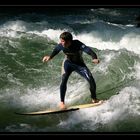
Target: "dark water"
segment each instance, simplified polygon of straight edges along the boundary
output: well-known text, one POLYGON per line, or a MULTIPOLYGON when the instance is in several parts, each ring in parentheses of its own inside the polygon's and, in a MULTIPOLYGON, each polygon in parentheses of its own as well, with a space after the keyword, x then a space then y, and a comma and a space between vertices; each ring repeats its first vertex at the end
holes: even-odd
MULTIPOLYGON (((0 15, 0 88, 0 132, 82 132, 140 132, 140 112, 140 32, 140 28, 137 28, 137 23, 135 19, 140 15, 140 8, 79 8, 81 7, 73 8, 52 7, 46 8, 33 8, 28 7, 16 8, 13 7, 7 8, 2 7, 0 15), (15 112, 42 110, 48 108, 55 108, 58 104, 60 100, 59 95, 59 86, 61 79, 61 65, 64 57, 63 53, 58 54, 53 60, 46 64, 42 63, 43 55, 50 54, 52 50, 59 41, 59 35, 64 31, 68 31, 72 32, 74 39, 78 39, 87 45, 92 47, 97 54, 101 62, 97 65, 91 63, 91 57, 86 54, 83 56, 86 63, 94 76, 97 86, 97 97, 103 99, 109 99, 104 105, 94 108, 83 109, 78 111, 60 114, 37 116, 21 116, 14 113, 15 112)), ((68 82, 68 88, 66 96, 66 104, 71 105, 91 102, 90 101, 90 93, 88 89, 88 85, 84 79, 80 77, 77 73, 73 73, 68 82)))

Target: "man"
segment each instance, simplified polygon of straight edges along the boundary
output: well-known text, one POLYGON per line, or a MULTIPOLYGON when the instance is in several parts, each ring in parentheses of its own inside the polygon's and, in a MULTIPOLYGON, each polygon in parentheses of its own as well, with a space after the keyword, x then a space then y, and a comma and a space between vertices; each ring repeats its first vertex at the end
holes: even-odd
POLYGON ((62 80, 60 86, 60 96, 61 100, 60 107, 61 109, 65 109, 66 108, 64 100, 67 87, 67 82, 70 75, 74 70, 87 80, 90 86, 91 97, 92 99, 92 103, 96 103, 100 101, 96 98, 96 84, 92 75, 90 71, 85 64, 83 59, 82 56, 82 52, 84 52, 91 56, 92 58, 92 62, 96 64, 100 63, 99 62, 99 58, 98 60, 96 53, 92 51, 92 49, 84 44, 78 40, 73 40, 73 37, 71 33, 67 32, 63 32, 60 36, 60 43, 57 45, 56 46, 50 56, 44 56, 43 61, 43 62, 47 62, 50 60, 61 51, 63 51, 66 57, 63 63, 63 69, 62 80))

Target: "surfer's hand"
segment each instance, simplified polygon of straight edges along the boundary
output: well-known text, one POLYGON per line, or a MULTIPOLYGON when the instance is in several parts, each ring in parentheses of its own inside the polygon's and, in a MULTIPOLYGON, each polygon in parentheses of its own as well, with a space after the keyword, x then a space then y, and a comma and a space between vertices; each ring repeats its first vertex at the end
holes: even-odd
POLYGON ((45 62, 47 62, 51 59, 50 56, 44 56, 42 61, 45 62))
POLYGON ((94 59, 91 61, 95 64, 101 63, 100 62, 100 60, 98 59, 94 59))

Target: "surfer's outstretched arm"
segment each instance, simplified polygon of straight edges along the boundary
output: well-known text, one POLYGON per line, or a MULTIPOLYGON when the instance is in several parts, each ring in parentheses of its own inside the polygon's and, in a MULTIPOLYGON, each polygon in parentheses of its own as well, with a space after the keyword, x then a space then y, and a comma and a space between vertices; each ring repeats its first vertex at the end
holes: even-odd
POLYGON ((42 61, 44 62, 48 62, 50 60, 61 51, 61 48, 59 44, 54 48, 54 49, 50 56, 48 55, 44 56, 42 61))

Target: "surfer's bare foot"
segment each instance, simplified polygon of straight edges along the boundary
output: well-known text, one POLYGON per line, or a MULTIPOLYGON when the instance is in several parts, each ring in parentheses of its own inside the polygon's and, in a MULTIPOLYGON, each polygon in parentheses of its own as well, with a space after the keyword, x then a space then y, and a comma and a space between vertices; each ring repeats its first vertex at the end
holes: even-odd
POLYGON ((92 99, 92 103, 98 103, 103 101, 104 100, 96 99, 92 99))
POLYGON ((61 102, 59 106, 61 110, 67 109, 66 108, 66 107, 64 103, 65 102, 61 102))

